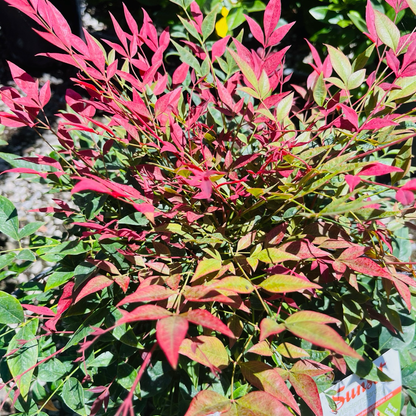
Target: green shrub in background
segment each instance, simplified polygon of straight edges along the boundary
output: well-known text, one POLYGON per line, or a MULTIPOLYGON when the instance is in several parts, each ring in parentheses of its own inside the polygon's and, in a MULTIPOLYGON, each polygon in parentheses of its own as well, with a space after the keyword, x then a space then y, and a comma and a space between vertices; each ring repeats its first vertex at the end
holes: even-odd
MULTIPOLYGON (((62 238, 46 238, 38 234, 41 222, 20 226, 14 205, 0 196, 0 231, 20 243, 19 249, 0 253, 1 279, 12 278, 41 258, 55 265, 21 286, 14 296, 0 292, 0 373, 3 384, 20 415, 40 415, 57 408, 82 415, 167 415, 205 416, 323 414, 318 394, 349 370, 371 381, 388 380, 370 361, 388 348, 400 349, 406 390, 410 396, 409 415, 415 408, 414 358, 415 324, 414 271, 411 265, 406 225, 415 218, 416 180, 409 180, 412 141, 415 134, 415 113, 403 111, 403 104, 413 104, 416 92, 416 36, 403 35, 388 16, 368 6, 367 26, 374 43, 354 60, 329 44, 325 60, 311 44, 313 67, 308 88, 293 84, 284 71, 286 49, 278 46, 292 25, 278 26, 281 10, 280 0, 269 1, 264 13, 262 29, 250 16, 246 19, 257 48, 251 51, 241 43, 242 37, 216 39, 219 6, 204 16, 196 2, 175 0, 183 9, 182 21, 186 38, 171 40, 168 29, 159 33, 146 13, 140 28, 126 7, 124 11, 128 32, 112 19, 119 42, 105 41, 110 50, 87 33, 85 42, 71 33, 61 14, 46 0, 7 0, 42 26, 42 35, 63 51, 47 55, 78 68, 74 89, 66 92, 67 108, 55 130, 41 114, 50 97, 49 83, 42 85, 14 64, 9 65, 18 88, 2 87, 1 98, 11 112, 0 112, 0 123, 9 126, 52 130, 61 143, 50 154, 21 158, 3 154, 17 173, 33 175, 49 185, 51 192, 71 191, 71 204, 55 199, 56 205, 39 210, 63 219, 68 231, 62 238), (164 55, 174 49, 181 63, 170 76, 164 65, 164 55), (372 54, 379 64, 373 73, 365 67, 372 54), (359 99, 353 95, 363 84, 367 87, 359 99)), ((407 0, 412 11, 416 12, 416 2, 407 0)))

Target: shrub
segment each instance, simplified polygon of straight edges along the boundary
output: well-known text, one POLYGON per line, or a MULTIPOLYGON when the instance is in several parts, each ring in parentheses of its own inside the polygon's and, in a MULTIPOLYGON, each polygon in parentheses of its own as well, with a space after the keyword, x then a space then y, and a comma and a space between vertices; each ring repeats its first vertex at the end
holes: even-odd
MULTIPOLYGON (((66 91, 67 106, 55 131, 41 112, 50 97, 49 84, 42 85, 12 63, 9 67, 18 88, 2 87, 1 98, 12 112, 0 114, 1 124, 53 130, 61 144, 49 154, 10 160, 14 166, 10 171, 36 175, 54 191, 71 191, 72 205, 56 199, 57 206, 39 210, 64 219, 68 232, 62 239, 37 236, 38 223, 20 228, 13 204, 0 196, 1 231, 18 242, 30 235, 30 244, 1 255, 2 278, 14 275, 38 258, 56 265, 20 288, 15 297, 1 292, 0 340, 5 359, 1 365, 1 377, 21 414, 41 414, 43 409, 65 406, 78 414, 205 415, 274 415, 307 414, 307 406, 317 415, 322 414, 318 393, 331 385, 334 371, 347 372, 347 367, 376 382, 387 378, 368 361, 388 344, 377 341, 402 331, 402 321, 409 320, 415 284, 406 244, 392 235, 414 217, 415 180, 408 180, 414 125, 413 111, 402 111, 404 104, 412 103, 416 89, 415 35, 401 36, 394 22, 368 4, 367 23, 372 45, 354 61, 330 45, 324 61, 311 45, 314 61, 307 89, 292 84, 284 71, 285 50, 275 48, 293 24, 276 28, 280 14, 280 0, 270 0, 264 14, 263 29, 250 18, 246 19, 260 48, 250 51, 236 39, 210 40, 216 24, 216 10, 203 18, 196 3, 182 0, 187 40, 170 40, 168 29, 158 34, 147 14, 140 29, 126 7, 127 33, 113 20, 120 43, 101 43, 85 32, 85 41, 72 34, 59 12, 46 0, 6 0, 43 27, 37 32, 64 51, 46 55, 79 68, 75 90, 66 91), (165 72, 163 57, 175 52, 183 63, 171 74, 165 72), (366 62, 373 53, 379 62, 376 72, 366 73, 366 62), (366 84, 366 93, 356 100, 351 92, 366 84)), ((406 2, 416 12, 414 0, 406 2)))

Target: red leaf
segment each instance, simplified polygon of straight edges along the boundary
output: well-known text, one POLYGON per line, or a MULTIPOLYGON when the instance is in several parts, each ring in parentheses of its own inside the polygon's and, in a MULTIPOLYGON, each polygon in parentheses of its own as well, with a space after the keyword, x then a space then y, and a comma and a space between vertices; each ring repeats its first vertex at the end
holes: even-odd
POLYGON ((349 260, 355 259, 363 255, 366 250, 366 248, 362 246, 355 245, 355 246, 348 248, 345 250, 343 252, 337 259, 338 261, 349 260))
POLYGON ((314 380, 309 376, 305 374, 290 373, 289 380, 296 392, 305 402, 309 406, 316 416, 323 416, 323 413, 320 399, 318 389, 314 380))
POLYGON ((413 179, 409 181, 404 185, 403 185, 401 189, 410 190, 416 190, 416 179, 413 179))
POLYGON ((308 341, 318 346, 329 349, 338 353, 360 359, 361 357, 357 352, 347 345, 340 335, 333 329, 326 325, 310 321, 297 322, 288 324, 286 319, 286 328, 295 335, 308 341))
POLYGON ((172 83, 173 85, 177 85, 182 84, 185 80, 188 73, 189 68, 189 64, 183 63, 177 67, 172 76, 172 83))
POLYGON ((277 371, 267 364, 260 361, 250 361, 248 362, 240 362, 239 364, 243 375, 248 382, 259 389, 264 391, 272 395, 282 402, 285 403, 291 407, 300 415, 300 410, 293 396, 290 392, 283 379, 277 371))
POLYGON ((292 366, 291 372, 306 374, 312 377, 321 375, 333 371, 332 368, 315 361, 306 359, 307 360, 301 360, 297 361, 293 367, 292 366))
POLYGON ((361 181, 360 177, 355 175, 345 175, 345 180, 349 186, 349 191, 352 192, 361 181))
POLYGON ((368 258, 357 258, 350 260, 342 260, 343 263, 353 270, 370 276, 380 277, 391 278, 391 274, 386 270, 381 267, 376 263, 372 260, 368 258))
POLYGON ((176 292, 159 285, 152 285, 150 286, 140 287, 133 293, 127 296, 117 304, 118 307, 127 303, 144 302, 148 302, 157 301, 169 298, 172 295, 176 293, 176 292))
POLYGON ((361 127, 360 130, 377 130, 385 127, 398 125, 399 124, 391 120, 385 119, 376 118, 365 122, 361 127))
POLYGON ((164 308, 156 305, 143 305, 124 315, 117 323, 117 325, 121 325, 121 324, 130 322, 148 320, 155 320, 162 319, 167 317, 172 316, 172 313, 168 311, 164 308))
POLYGON ((228 411, 231 407, 231 402, 226 398, 220 394, 216 392, 207 390, 203 390, 198 393, 192 400, 188 409, 185 416, 206 416, 211 415, 216 413, 221 415, 228 411))
POLYGON ((139 34, 138 29, 137 23, 124 3, 123 2, 124 13, 128 26, 132 34, 132 35, 136 35, 138 37, 139 34))
POLYGON ((276 29, 272 34, 268 40, 267 45, 267 47, 274 46, 280 42, 286 35, 291 28, 295 23, 296 22, 292 22, 287 24, 286 24, 276 29))
POLYGON ((103 193, 111 195, 111 191, 104 185, 92 179, 86 178, 75 178, 79 180, 79 182, 72 188, 71 193, 72 194, 88 190, 94 191, 99 193, 103 193))
POLYGON ((200 325, 204 327, 209 328, 216 331, 228 336, 231 338, 235 338, 233 333, 219 318, 215 317, 209 312, 206 310, 199 309, 195 310, 191 310, 181 315, 191 322, 197 325, 200 325))
POLYGON ((272 335, 278 334, 284 331, 286 327, 282 324, 277 324, 277 322, 270 318, 265 318, 261 321, 260 326, 260 341, 262 341, 272 335))
POLYGON ((342 356, 343 355, 336 354, 334 354, 330 356, 330 359, 333 365, 341 372, 345 375, 346 375, 347 369, 346 361, 345 360, 342 356))
POLYGON ((224 53, 226 49, 227 44, 230 37, 228 34, 227 36, 219 40, 214 43, 211 50, 212 58, 212 62, 214 62, 217 57, 221 57, 224 53))
POLYGON ((179 355, 179 349, 182 342, 184 340, 188 330, 188 322, 186 319, 179 316, 171 316, 157 322, 156 329, 156 337, 159 345, 165 354, 169 362, 174 369, 176 369, 179 355))
POLYGON ((397 201, 398 201, 404 205, 409 205, 413 203, 414 199, 414 195, 412 191, 407 190, 403 189, 399 189, 397 192, 395 197, 397 201))
POLYGON ((73 302, 73 297, 72 299, 73 292, 74 282, 68 282, 64 287, 62 293, 62 294, 58 302, 57 310, 57 314, 60 315, 61 314, 70 307, 73 302))
POLYGON ((20 173, 31 174, 36 174, 46 179, 48 174, 47 172, 40 172, 33 169, 27 168, 13 168, 1 172, 1 174, 7 173, 10 172, 20 173))
POLYGON ((281 0, 270 0, 265 10, 264 15, 264 29, 266 40, 268 40, 275 29, 279 21, 281 13, 281 0))
POLYGON ((130 279, 128 275, 117 275, 113 276, 115 283, 120 286, 120 287, 125 294, 127 290, 130 282, 130 279))
POLYGON ((78 293, 75 299, 74 303, 76 303, 83 298, 91 294, 101 290, 109 286, 114 283, 114 280, 103 275, 99 275, 90 279, 82 288, 78 293))
POLYGON ((248 15, 244 15, 250 28, 252 34, 256 40, 264 46, 265 46, 264 37, 263 31, 258 23, 248 15))
POLYGON ((368 165, 361 170, 358 174, 360 176, 379 176, 395 172, 402 172, 404 171, 400 168, 393 166, 385 165, 381 163, 377 162, 375 162, 368 165))
POLYGON ((46 307, 41 306, 37 306, 26 304, 21 304, 22 307, 26 309, 39 315, 48 316, 56 316, 56 313, 50 309, 46 307))

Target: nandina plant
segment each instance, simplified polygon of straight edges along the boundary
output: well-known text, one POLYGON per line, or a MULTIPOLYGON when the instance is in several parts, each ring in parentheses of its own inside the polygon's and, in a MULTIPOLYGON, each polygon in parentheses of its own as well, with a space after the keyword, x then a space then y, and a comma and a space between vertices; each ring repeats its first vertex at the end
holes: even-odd
MULTIPOLYGON (((181 20, 188 37, 172 40, 167 29, 159 34, 145 11, 141 28, 125 7, 128 33, 113 19, 119 42, 99 41, 85 31, 85 40, 73 35, 61 14, 48 0, 5 0, 38 23, 36 32, 63 51, 44 54, 79 69, 56 129, 41 112, 51 96, 48 82, 39 89, 38 81, 10 62, 10 69, 17 88, 2 87, 1 98, 11 111, 0 113, 2 125, 53 131, 60 143, 50 154, 21 158, 3 154, 13 167, 10 171, 33 175, 48 184, 52 192, 71 191, 72 202, 56 201, 56 206, 39 209, 64 220, 68 232, 61 238, 48 238, 35 234, 41 223, 29 224, 20 229, 15 207, 4 197, 0 197, 0 231, 19 242, 19 249, 1 254, 2 278, 14 276, 38 258, 56 264, 19 288, 15 297, 1 292, 0 333, 2 383, 20 414, 31 415, 62 407, 81 415, 274 415, 309 414, 322 415, 319 393, 331 385, 335 372, 346 373, 347 367, 374 382, 389 379, 369 361, 382 349, 374 335, 386 327, 393 335, 402 332, 400 315, 411 309, 415 274, 401 243, 392 235, 414 217, 415 179, 408 180, 415 117, 402 106, 413 102, 416 91, 416 35, 401 34, 393 21, 367 4, 367 26, 372 45, 353 61, 340 50, 328 45, 324 60, 311 44, 312 72, 304 86, 292 85, 283 65, 288 48, 279 50, 278 45, 294 23, 279 26, 280 0, 269 1, 261 25, 246 17, 258 49, 249 51, 242 43, 243 36, 214 40, 217 8, 204 17, 195 1, 174 1, 183 8, 181 20), (166 55, 177 55, 182 62, 171 74, 165 70, 166 55), (379 63, 376 71, 367 74, 366 63, 372 54, 379 63), (358 100, 352 93, 364 85, 366 92, 358 100), (20 241, 31 235, 29 244, 20 241)), ((396 13, 408 5, 416 13, 416 1, 396 2, 396 13)))

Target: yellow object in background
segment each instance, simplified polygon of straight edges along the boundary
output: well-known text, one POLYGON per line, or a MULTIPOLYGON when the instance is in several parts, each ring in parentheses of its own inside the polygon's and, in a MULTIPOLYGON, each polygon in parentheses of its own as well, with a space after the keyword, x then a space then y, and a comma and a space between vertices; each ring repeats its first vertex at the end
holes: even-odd
POLYGON ((215 27, 217 35, 223 38, 227 35, 228 29, 228 27, 226 17, 228 16, 229 10, 224 7, 221 10, 221 14, 223 17, 216 23, 215 27))

